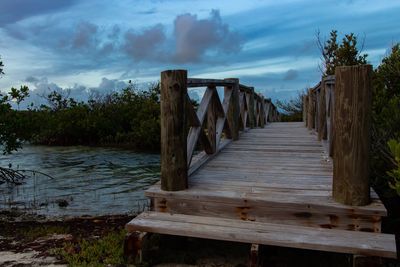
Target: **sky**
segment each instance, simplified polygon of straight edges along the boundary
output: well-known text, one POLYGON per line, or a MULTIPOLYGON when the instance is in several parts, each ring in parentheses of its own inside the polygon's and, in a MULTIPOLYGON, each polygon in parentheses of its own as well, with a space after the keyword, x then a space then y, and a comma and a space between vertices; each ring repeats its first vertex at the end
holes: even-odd
POLYGON ((321 55, 316 43, 316 33, 320 32, 321 40, 327 39, 331 30, 336 29, 341 39, 345 33, 355 33, 367 56, 369 63, 376 67, 394 44, 400 41, 400 0, 332 0, 316 1, 294 0, 248 0, 244 1, 226 0, 117 0, 0 0, 0 56, 5 66, 5 74, 0 79, 0 90, 4 92, 15 86, 26 85, 31 89, 31 101, 40 101, 40 96, 54 90, 68 89, 72 98, 85 99, 93 90, 106 93, 126 87, 128 80, 133 81, 143 88, 149 83, 158 81, 161 71, 169 69, 188 69, 189 77, 208 78, 239 78, 242 84, 255 87, 256 91, 274 99, 289 99, 305 88, 314 86, 320 79, 321 55))

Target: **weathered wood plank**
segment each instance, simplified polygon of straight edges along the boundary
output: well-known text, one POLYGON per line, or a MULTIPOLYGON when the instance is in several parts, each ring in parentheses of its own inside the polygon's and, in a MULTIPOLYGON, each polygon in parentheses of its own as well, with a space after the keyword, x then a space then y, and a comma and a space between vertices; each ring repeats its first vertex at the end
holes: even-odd
POLYGON ((176 214, 173 215, 165 213, 153 212, 147 212, 140 215, 125 226, 129 232, 138 231, 187 236, 230 241, 292 247, 307 249, 330 251, 366 255, 396 258, 396 248, 394 235, 380 234, 338 230, 317 229, 306 227, 267 223, 261 223, 211 217, 192 216, 176 214))

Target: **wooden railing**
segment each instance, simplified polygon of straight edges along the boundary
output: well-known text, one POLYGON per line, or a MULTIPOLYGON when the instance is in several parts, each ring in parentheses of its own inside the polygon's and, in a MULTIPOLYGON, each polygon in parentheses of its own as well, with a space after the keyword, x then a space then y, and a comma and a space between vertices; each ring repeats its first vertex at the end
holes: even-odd
POLYGON ((351 205, 367 205, 370 201, 369 167, 370 125, 372 84, 371 80, 372 70, 372 65, 337 67, 334 75, 323 78, 317 85, 309 89, 307 94, 303 96, 303 120, 310 131, 314 129, 318 136, 318 140, 322 140, 330 157, 333 161, 333 182, 332 193, 335 200, 341 203, 351 205))
POLYGON ((240 84, 238 79, 233 78, 223 79, 210 79, 188 78, 186 70, 169 70, 161 73, 161 189, 169 191, 183 190, 188 187, 187 177, 218 153, 222 148, 232 141, 239 139, 239 133, 255 127, 264 127, 266 123, 280 120, 280 116, 276 108, 270 99, 266 99, 261 95, 255 93, 254 88, 240 84), (194 106, 188 95, 188 88, 206 87, 204 94, 198 106, 194 106), (223 87, 223 96, 218 95, 217 87, 223 87), (195 150, 200 147, 200 151, 195 150))

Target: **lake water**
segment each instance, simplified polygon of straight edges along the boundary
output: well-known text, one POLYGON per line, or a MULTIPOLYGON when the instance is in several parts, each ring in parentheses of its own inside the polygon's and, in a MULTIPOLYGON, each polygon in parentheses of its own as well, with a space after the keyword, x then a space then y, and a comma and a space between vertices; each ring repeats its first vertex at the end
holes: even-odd
POLYGON ((158 181, 160 172, 160 159, 158 154, 137 153, 132 151, 112 148, 98 148, 78 146, 72 147, 58 147, 32 146, 26 145, 22 150, 6 156, 0 154, 0 166, 5 167, 12 163, 13 168, 36 170, 50 175, 54 179, 38 174, 25 180, 23 185, 11 186, 6 183, 0 184, 0 210, 15 207, 31 210, 49 217, 67 216, 95 215, 129 213, 143 209, 148 203, 142 191, 158 181), (61 200, 69 202, 66 207, 62 207, 58 204, 61 200))

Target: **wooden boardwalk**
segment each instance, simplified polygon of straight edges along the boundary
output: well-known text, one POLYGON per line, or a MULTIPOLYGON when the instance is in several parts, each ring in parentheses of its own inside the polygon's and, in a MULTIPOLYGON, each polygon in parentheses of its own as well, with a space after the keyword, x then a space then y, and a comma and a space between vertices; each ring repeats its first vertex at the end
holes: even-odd
POLYGON ((151 211, 141 214, 125 226, 129 232, 138 237, 144 232, 167 234, 251 243, 255 246, 270 245, 393 258, 397 258, 395 236, 381 233, 381 223, 387 212, 377 195, 369 186, 368 158, 369 144, 368 90, 370 90, 370 66, 349 68, 344 66, 338 77, 339 85, 335 89, 335 77, 326 77, 303 98, 303 122, 279 122, 280 115, 271 100, 255 93, 254 88, 240 84, 238 79, 208 79, 188 78, 185 70, 164 71, 161 76, 161 181, 144 192, 151 200, 151 211), (199 105, 193 105, 186 88, 208 86, 199 105), (223 87, 223 98, 218 92, 218 87, 223 87), (343 93, 353 90, 354 94, 343 93), (344 98, 335 100, 335 96, 344 98))
POLYGON ((212 216, 264 222, 280 223, 336 229, 353 230, 358 230, 370 232, 380 232, 381 217, 386 215, 386 210, 376 195, 372 193, 372 203, 366 206, 349 206, 337 203, 332 198, 332 164, 322 144, 318 142, 315 134, 304 127, 303 123, 281 123, 277 122, 268 124, 264 129, 253 129, 242 134, 239 140, 228 145, 214 158, 189 177, 189 189, 174 192, 161 190, 158 183, 147 190, 145 194, 154 200, 154 210, 158 211, 193 215, 212 216))

